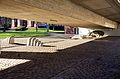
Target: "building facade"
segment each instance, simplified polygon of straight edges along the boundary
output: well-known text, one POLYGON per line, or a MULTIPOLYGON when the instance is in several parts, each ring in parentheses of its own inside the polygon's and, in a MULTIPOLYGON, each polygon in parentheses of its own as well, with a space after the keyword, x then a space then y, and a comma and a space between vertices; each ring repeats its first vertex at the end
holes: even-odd
POLYGON ((16 19, 12 19, 11 24, 11 29, 14 29, 20 26, 24 26, 28 28, 32 27, 36 27, 37 23, 38 22, 28 20, 24 20, 16 19))
POLYGON ((76 34, 83 35, 87 35, 94 30, 89 28, 76 27, 68 26, 63 27, 65 28, 65 34, 69 34, 76 35, 76 34))
POLYGON ((25 26, 27 28, 39 26, 43 25, 41 26, 48 24, 46 23, 38 22, 27 20, 16 19, 12 18, 0 17, 0 26, 4 26, 2 25, 6 24, 10 27, 8 28, 14 29, 20 26, 25 26))

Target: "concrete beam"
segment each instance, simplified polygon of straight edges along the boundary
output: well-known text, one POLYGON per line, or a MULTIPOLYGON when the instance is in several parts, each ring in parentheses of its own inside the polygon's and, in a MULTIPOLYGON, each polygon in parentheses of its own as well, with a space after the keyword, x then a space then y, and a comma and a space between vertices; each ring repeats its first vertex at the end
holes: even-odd
POLYGON ((23 19, 32 20, 44 22, 59 24, 62 24, 74 26, 83 26, 87 27, 98 26, 112 28, 117 28, 117 25, 119 25, 115 22, 110 20, 95 13, 80 6, 73 3, 69 0, 1 0, 0 3, 0 14, 1 16, 5 16, 14 18, 18 18, 23 19))

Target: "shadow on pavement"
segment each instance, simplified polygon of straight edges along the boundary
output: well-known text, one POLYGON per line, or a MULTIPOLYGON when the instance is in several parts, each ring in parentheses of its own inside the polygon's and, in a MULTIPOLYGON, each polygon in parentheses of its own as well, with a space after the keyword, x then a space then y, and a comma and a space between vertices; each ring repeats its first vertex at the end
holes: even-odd
POLYGON ((52 54, 48 54, 32 53, 16 53, 8 52, 10 53, 4 52, 2 52, 0 56, 0 58, 15 59, 25 59, 32 60, 28 62, 23 64, 17 65, 13 67, 0 71, 0 79, 119 79, 120 71, 120 37, 105 37, 107 38, 98 39, 87 43, 69 48, 68 48, 52 54))

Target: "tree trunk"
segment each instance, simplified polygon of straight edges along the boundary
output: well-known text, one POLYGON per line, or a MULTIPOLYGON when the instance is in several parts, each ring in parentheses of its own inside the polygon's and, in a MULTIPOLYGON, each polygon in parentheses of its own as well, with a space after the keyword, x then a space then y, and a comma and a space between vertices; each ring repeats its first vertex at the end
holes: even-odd
POLYGON ((4 32, 6 32, 6 25, 4 23, 3 28, 4 26, 3 31, 4 32))
POLYGON ((36 25, 36 32, 38 32, 38 27, 36 25))

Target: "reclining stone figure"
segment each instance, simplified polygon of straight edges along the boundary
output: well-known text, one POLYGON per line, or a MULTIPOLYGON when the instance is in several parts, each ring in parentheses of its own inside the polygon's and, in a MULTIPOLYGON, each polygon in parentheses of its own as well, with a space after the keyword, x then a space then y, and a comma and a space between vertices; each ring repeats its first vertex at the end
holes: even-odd
POLYGON ((100 30, 95 30, 91 32, 90 32, 89 36, 96 37, 104 36, 104 32, 100 30))
POLYGON ((34 37, 30 37, 32 38, 29 38, 27 42, 27 46, 42 46, 43 43, 34 37))

